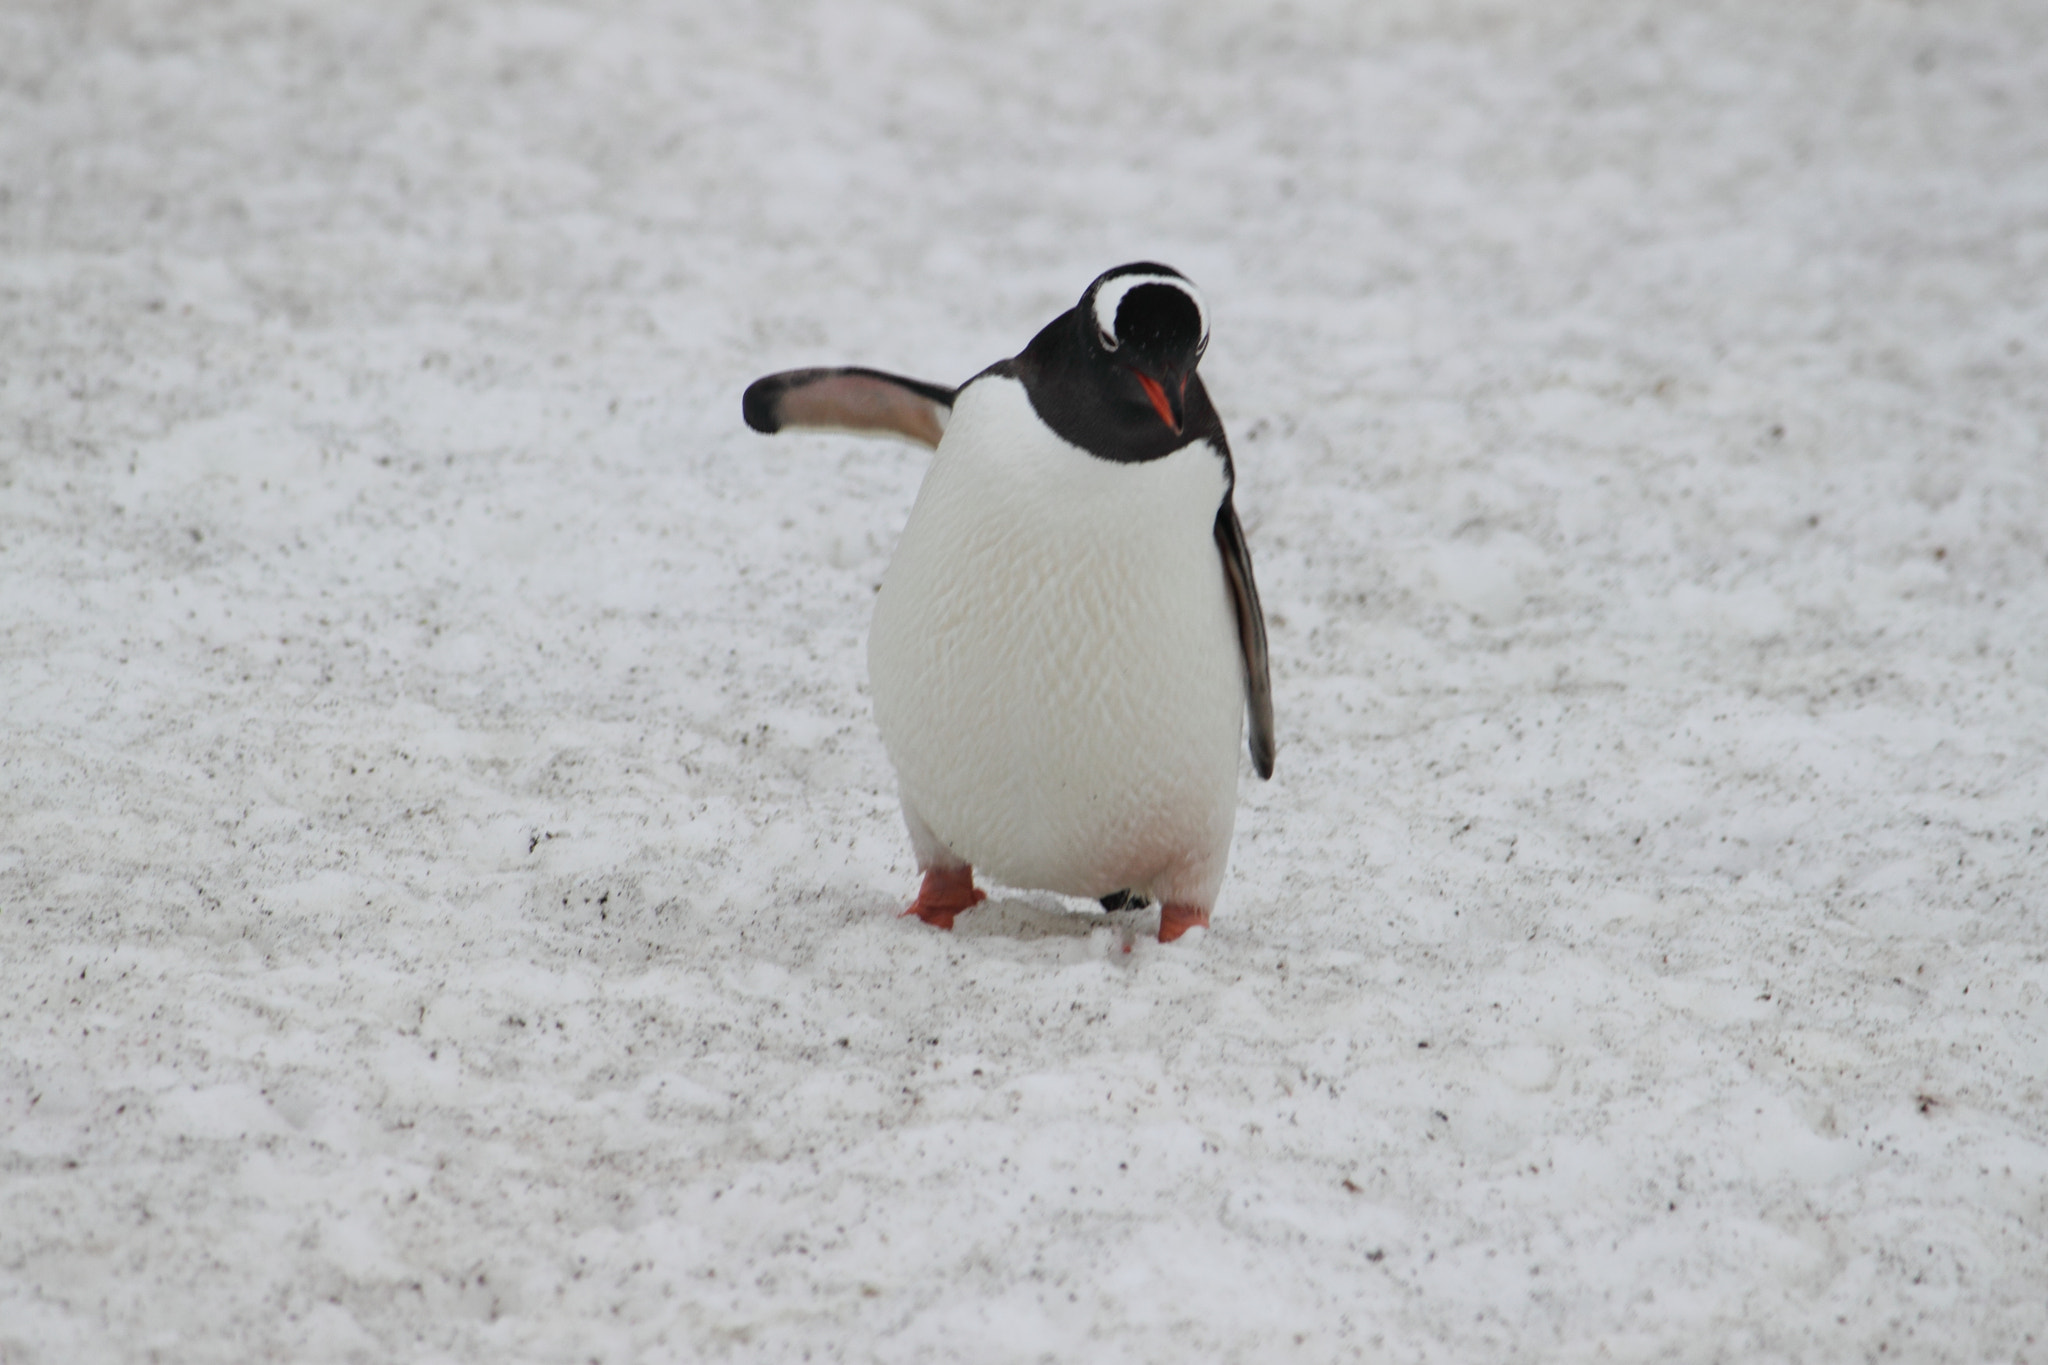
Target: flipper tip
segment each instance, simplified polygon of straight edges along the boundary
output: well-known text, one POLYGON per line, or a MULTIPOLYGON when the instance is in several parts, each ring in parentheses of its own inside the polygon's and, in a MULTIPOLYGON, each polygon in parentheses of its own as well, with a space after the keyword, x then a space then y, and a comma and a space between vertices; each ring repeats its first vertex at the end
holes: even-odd
POLYGON ((773 375, 754 381, 743 393, 742 406, 743 417, 749 427, 764 434, 774 434, 781 429, 779 400, 786 386, 781 375, 773 375))

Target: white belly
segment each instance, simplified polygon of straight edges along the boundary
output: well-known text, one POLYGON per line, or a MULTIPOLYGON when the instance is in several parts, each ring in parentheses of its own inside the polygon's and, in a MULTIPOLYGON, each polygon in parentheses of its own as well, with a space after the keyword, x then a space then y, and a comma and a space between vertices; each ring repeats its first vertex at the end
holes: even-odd
POLYGON ((1212 527, 1226 487, 1222 457, 1205 441, 1150 463, 1122 465, 1097 459, 1056 437, 1036 419, 1020 382, 989 377, 962 392, 884 579, 869 643, 875 713, 907 806, 954 855, 1000 883, 1096 897, 1128 887, 1166 900, 1210 905, 1223 873, 1234 818, 1244 679, 1233 610, 1212 527))

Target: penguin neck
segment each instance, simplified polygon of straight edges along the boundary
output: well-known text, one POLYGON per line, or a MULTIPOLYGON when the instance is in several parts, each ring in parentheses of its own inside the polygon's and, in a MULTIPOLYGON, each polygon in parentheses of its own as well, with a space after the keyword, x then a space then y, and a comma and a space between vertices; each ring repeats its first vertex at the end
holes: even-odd
POLYGON ((1190 377, 1185 406, 1185 424, 1178 434, 1164 424, 1149 406, 1119 401, 1114 390, 1115 372, 1082 335, 1079 313, 1071 308, 1043 328, 1020 354, 988 370, 1020 381, 1036 415, 1062 439, 1098 458, 1117 463, 1142 463, 1161 459, 1197 441, 1208 441, 1229 465, 1228 448, 1221 423, 1198 374, 1190 377))

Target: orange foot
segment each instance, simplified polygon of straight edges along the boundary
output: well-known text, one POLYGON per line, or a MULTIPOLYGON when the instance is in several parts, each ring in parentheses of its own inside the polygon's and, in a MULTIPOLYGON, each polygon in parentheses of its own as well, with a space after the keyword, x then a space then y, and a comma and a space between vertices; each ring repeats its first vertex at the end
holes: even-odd
POLYGON ((904 912, 902 916, 916 916, 928 925, 951 931, 956 915, 984 901, 987 894, 974 888, 972 870, 969 866, 949 869, 934 868, 926 870, 917 900, 904 912))
POLYGON ((1193 928, 1207 928, 1210 920, 1209 910, 1204 907, 1170 903, 1162 906, 1157 941, 1164 943, 1175 941, 1193 928))

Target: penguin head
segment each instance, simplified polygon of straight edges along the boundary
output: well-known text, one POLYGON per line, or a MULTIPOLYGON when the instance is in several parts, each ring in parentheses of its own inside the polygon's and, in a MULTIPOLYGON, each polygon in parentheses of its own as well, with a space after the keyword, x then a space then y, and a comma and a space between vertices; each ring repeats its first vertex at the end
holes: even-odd
POLYGON ((1085 335, 1085 343, 1098 366, 1107 372, 1112 393, 1133 407, 1150 408, 1175 435, 1182 433, 1187 387, 1208 344, 1207 309, 1196 286, 1173 268, 1148 261, 1117 266, 1096 279, 1084 294, 1075 313, 1085 335))

